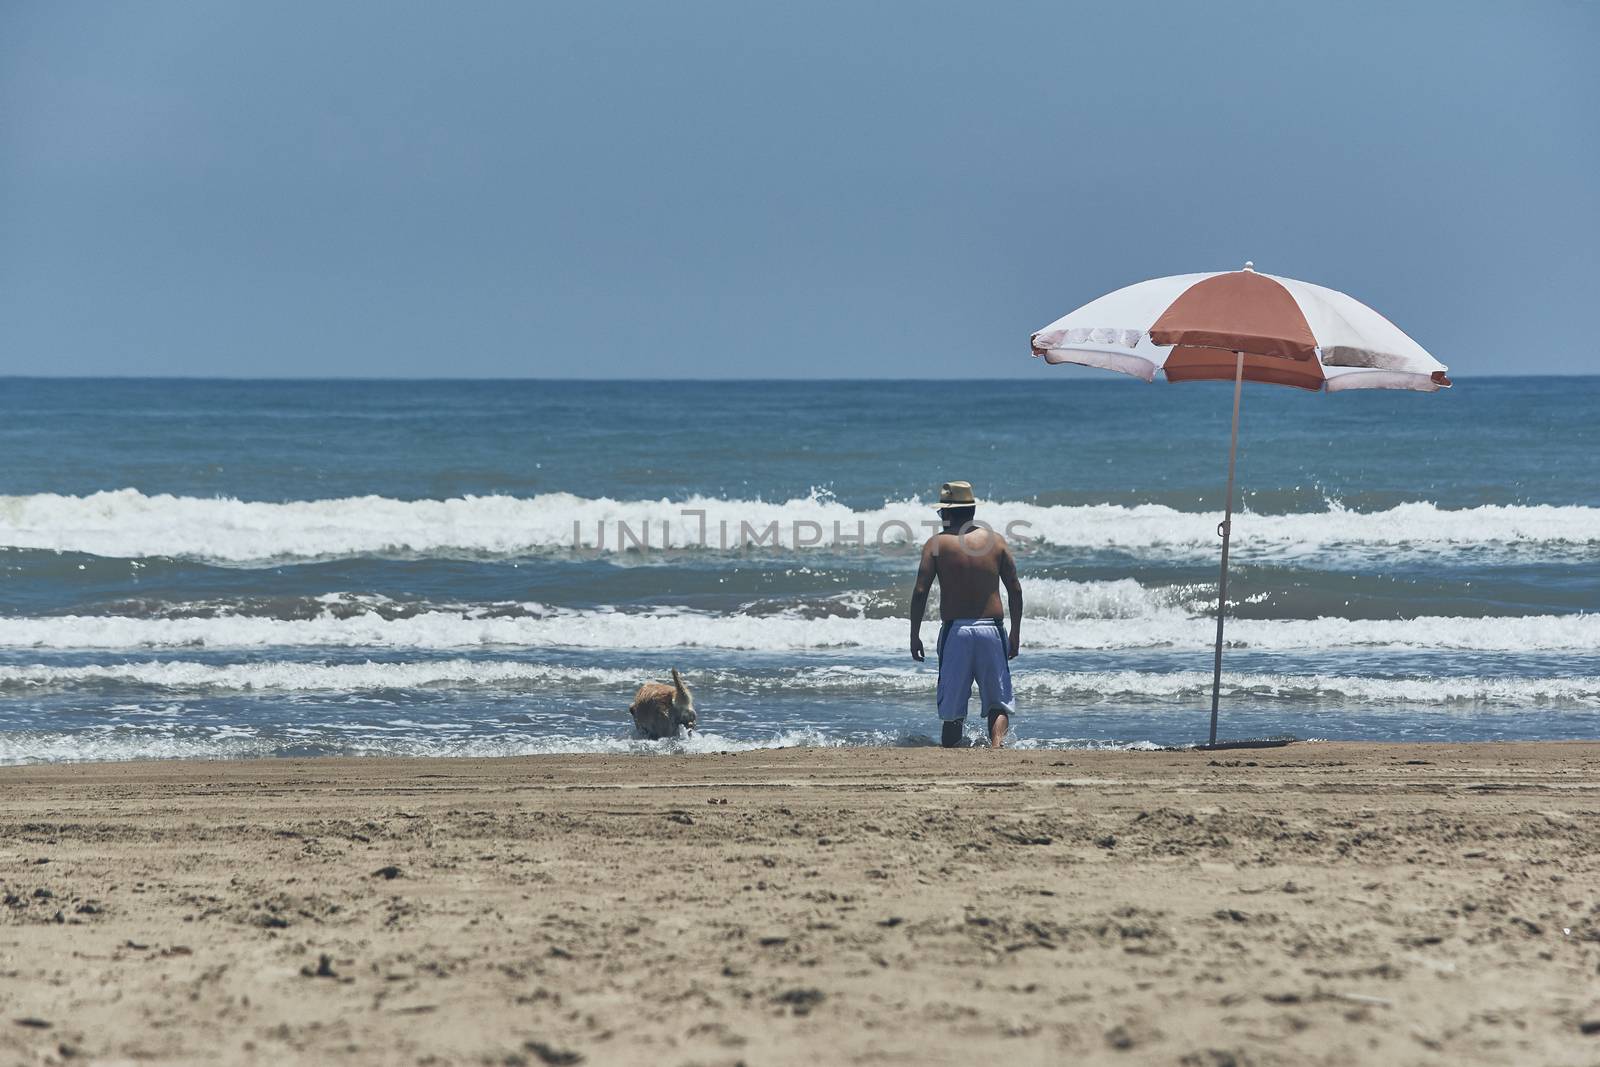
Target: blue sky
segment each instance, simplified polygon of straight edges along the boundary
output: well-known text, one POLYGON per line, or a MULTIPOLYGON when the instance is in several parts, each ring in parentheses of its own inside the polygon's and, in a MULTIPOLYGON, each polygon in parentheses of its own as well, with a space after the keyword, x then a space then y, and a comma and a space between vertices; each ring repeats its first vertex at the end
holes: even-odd
POLYGON ((1377 306, 1459 374, 1595 372, 1600 346, 1589 332, 1600 287, 1600 64, 1600 3, 639 3, 11 3, 0 6, 0 373, 77 375, 655 377, 1021 377, 1044 372, 1028 355, 1029 332, 1105 291, 1145 277, 1242 265, 1334 286, 1377 306))

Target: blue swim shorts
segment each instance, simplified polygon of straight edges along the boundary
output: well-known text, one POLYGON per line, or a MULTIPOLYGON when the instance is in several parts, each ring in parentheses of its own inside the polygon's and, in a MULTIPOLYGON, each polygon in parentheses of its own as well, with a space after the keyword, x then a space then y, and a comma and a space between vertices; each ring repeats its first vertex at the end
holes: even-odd
POLYGON ((946 620, 941 627, 937 651, 939 666, 937 701, 939 717, 947 722, 966 718, 973 683, 977 682, 984 714, 1003 712, 1009 716, 1015 714, 1015 705, 1007 655, 1005 632, 1000 620, 992 618, 946 620))

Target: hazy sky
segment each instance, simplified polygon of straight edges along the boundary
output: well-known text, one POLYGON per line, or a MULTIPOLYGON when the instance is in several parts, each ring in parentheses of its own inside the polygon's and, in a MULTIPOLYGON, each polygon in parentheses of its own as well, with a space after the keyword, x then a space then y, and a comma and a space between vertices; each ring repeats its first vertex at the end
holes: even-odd
POLYGON ((1331 285, 1375 305, 1460 374, 1600 371, 1600 285, 1600 3, 980 3, 287 3, 76 3, 0 2, 0 374, 696 377, 1044 375, 1027 353, 1030 332, 1100 293, 1146 277, 1242 265, 1331 285))

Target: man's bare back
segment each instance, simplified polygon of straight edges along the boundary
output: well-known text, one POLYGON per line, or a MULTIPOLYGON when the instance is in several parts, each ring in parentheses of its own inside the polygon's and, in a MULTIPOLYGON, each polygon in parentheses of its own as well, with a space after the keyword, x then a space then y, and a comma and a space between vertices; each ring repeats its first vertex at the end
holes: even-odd
POLYGON ((964 535, 943 531, 930 538, 924 547, 924 556, 932 558, 941 593, 941 620, 984 617, 1000 617, 1003 611, 999 591, 1002 561, 1009 562, 1010 556, 1000 535, 978 527, 964 535))

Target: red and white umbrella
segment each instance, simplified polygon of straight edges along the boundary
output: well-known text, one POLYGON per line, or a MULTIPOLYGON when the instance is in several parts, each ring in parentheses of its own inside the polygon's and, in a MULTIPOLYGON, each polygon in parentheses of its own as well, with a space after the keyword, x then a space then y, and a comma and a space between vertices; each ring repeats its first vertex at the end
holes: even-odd
POLYGON ((1032 336, 1033 353, 1052 364, 1075 363, 1118 371, 1151 381, 1159 370, 1171 381, 1235 379, 1238 353, 1243 353, 1243 380, 1331 391, 1372 388, 1432 391, 1451 385, 1444 366, 1382 315, 1344 293, 1302 281, 1259 273, 1248 263, 1241 271, 1180 275, 1144 281, 1102 296, 1050 324, 1032 336))
POLYGON ((1241 271, 1180 275, 1144 281, 1107 294, 1056 320, 1032 336, 1032 352, 1052 364, 1071 363, 1104 368, 1152 381, 1159 371, 1170 381, 1233 380, 1233 414, 1224 520, 1219 526, 1222 546, 1209 744, 1216 744, 1228 561, 1241 388, 1244 380, 1316 390, 1397 389, 1431 392, 1451 386, 1446 367, 1382 315, 1344 293, 1302 281, 1258 273, 1249 262, 1241 271))

